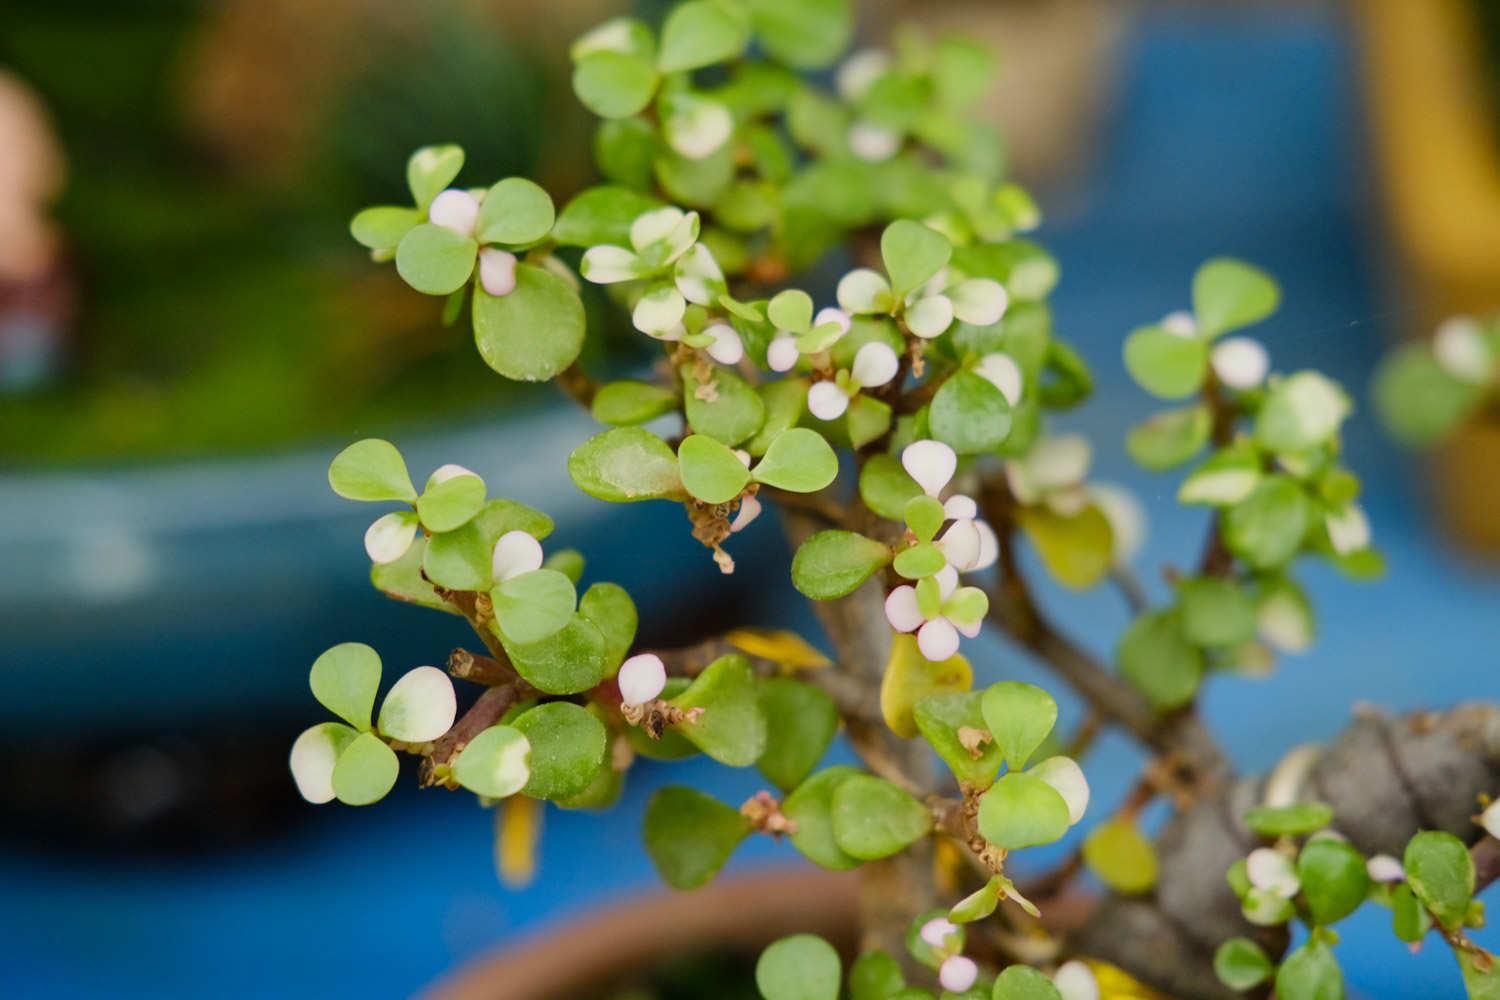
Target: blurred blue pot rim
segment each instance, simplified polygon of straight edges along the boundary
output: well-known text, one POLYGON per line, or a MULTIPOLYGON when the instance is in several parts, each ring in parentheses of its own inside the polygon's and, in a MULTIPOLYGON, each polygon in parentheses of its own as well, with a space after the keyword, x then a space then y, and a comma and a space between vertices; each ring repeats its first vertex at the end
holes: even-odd
MULTIPOLYGON (((136 597, 162 583, 158 551, 237 533, 260 537, 283 528, 301 532, 335 524, 342 531, 373 519, 392 505, 352 503, 333 494, 327 483, 327 463, 350 439, 269 455, 108 468, 5 472, 0 478, 0 606, 68 598, 111 601, 136 597)), ((542 509, 563 525, 597 520, 607 509, 572 486, 565 466, 571 449, 601 428, 577 407, 559 402, 526 414, 514 414, 484 426, 391 436, 406 458, 414 481, 419 487, 431 470, 450 461, 470 468, 485 478, 492 496, 508 496, 542 509)), ((220 564, 219 572, 257 574, 253 559, 220 564)))

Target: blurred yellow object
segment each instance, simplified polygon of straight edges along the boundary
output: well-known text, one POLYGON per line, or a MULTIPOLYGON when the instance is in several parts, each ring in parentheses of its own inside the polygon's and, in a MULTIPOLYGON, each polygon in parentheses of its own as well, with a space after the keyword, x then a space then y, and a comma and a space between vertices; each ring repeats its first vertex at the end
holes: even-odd
POLYGON ((729 644, 749 655, 774 662, 790 671, 825 668, 833 664, 828 658, 799 635, 789 630, 747 629, 737 629, 727 633, 726 638, 729 644))
POLYGON ((1155 990, 1135 980, 1125 972, 1117 967, 1106 962, 1092 959, 1084 959, 1085 963, 1093 973, 1098 984, 1100 1000, 1174 1000, 1170 996, 1155 990))
MULTIPOLYGON (((1483 85, 1480 44, 1470 5, 1461 0, 1361 0, 1359 7, 1373 140, 1382 174, 1387 210, 1418 314, 1405 325, 1411 336, 1426 336, 1443 318, 1457 314, 1485 314, 1500 309, 1500 128, 1500 117, 1483 85)), ((1436 472, 1446 528, 1464 542, 1500 552, 1500 520, 1492 514, 1500 491, 1500 425, 1491 417, 1462 429, 1440 450, 1436 472)))
POLYGON ((533 880, 536 870, 536 850, 539 839, 542 820, 542 802, 518 793, 502 801, 496 805, 495 859, 497 872, 504 885, 513 889, 525 887, 533 880))
POLYGON ((1400 247, 1412 271, 1427 321, 1420 329, 1429 331, 1438 318, 1457 313, 1484 313, 1500 307, 1500 142, 1494 126, 1497 117, 1482 82, 1478 38, 1466 4, 1459 0, 1360 0, 1366 77, 1371 99, 1372 135, 1383 176, 1387 205, 1400 247))

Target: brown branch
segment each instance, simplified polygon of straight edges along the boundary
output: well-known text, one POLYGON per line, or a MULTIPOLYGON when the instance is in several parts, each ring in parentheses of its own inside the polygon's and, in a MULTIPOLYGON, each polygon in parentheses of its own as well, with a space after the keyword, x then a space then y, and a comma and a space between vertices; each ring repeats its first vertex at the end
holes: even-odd
POLYGON ((1176 753, 1191 771, 1190 781, 1208 787, 1227 778, 1231 770, 1221 748, 1190 710, 1158 715, 1143 697, 1059 631, 1044 617, 1017 563, 1015 552, 1017 534, 1009 494, 1002 481, 987 481, 981 493, 981 503, 1000 540, 999 582, 991 594, 989 618, 1017 643, 1034 654, 1075 689, 1099 714, 1119 725, 1145 745, 1161 754, 1176 753))
POLYGON ((575 362, 557 375, 556 382, 566 395, 586 410, 590 410, 595 396, 599 388, 599 383, 590 376, 575 362))
MULTIPOLYGON (((1215 449, 1226 447, 1233 440, 1235 424, 1239 415, 1238 407, 1224 397, 1218 379, 1210 368, 1202 390, 1203 401, 1209 406, 1212 418, 1210 440, 1215 449)), ((1227 577, 1233 573, 1235 559, 1224 542, 1222 528, 1222 513, 1215 510, 1199 562, 1199 576, 1227 577)))
POLYGON ((503 684, 488 688, 443 737, 433 743, 420 768, 421 784, 426 787, 448 781, 445 771, 440 771, 479 734, 499 721, 509 709, 524 698, 527 690, 516 684, 503 684))
POLYGON ((493 686, 515 682, 519 677, 510 665, 490 657, 477 654, 458 647, 450 653, 447 663, 447 670, 451 676, 487 686, 493 686))
MULTIPOLYGON (((864 949, 880 948, 895 956, 906 956, 905 932, 912 915, 937 907, 939 900, 930 839, 922 839, 902 853, 861 867, 861 914, 864 949)), ((837 600, 813 602, 813 608, 834 648, 838 674, 865 691, 864 698, 877 698, 893 639, 884 614, 885 593, 879 580, 870 580, 848 596, 837 600)), ((904 740, 883 724, 851 720, 847 729, 852 747, 872 770, 922 796, 938 793, 940 778, 933 755, 922 740, 904 740)), ((782 511, 790 542, 796 547, 822 527, 817 519, 797 510, 782 511)))
POLYGON ((762 484, 758 495, 770 499, 782 508, 798 510, 815 516, 825 522, 828 527, 848 528, 848 513, 845 507, 834 497, 825 490, 814 493, 797 493, 762 484))

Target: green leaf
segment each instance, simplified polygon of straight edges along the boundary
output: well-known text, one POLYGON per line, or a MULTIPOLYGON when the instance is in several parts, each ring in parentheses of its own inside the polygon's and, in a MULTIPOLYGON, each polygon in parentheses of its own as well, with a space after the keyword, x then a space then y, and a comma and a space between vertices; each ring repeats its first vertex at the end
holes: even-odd
POLYGON ((832 811, 834 838, 839 848, 851 856, 863 860, 877 860, 899 852, 931 831, 933 822, 930 812, 923 803, 888 781, 869 775, 855 775, 840 783, 833 792, 832 811))
POLYGON ((583 555, 576 550, 568 548, 556 551, 546 557, 542 568, 559 571, 565 576, 576 586, 583 574, 586 564, 583 555))
POLYGON ((592 416, 600 422, 616 426, 631 426, 641 424, 672 411, 677 407, 679 397, 674 391, 639 381, 617 381, 602 386, 595 395, 591 405, 592 416))
POLYGON ((332 775, 339 755, 359 734, 356 730, 337 722, 322 722, 314 725, 303 731, 293 743, 289 757, 289 766, 297 789, 304 799, 315 804, 324 804, 337 797, 332 785, 332 775))
POLYGON ((1180 503, 1221 507, 1230 506, 1245 499, 1259 481, 1262 474, 1259 456, 1253 446, 1231 446, 1213 454, 1185 478, 1178 491, 1177 498, 1180 503))
POLYGON ((393 251, 406 233, 424 219, 422 213, 415 209, 391 206, 377 206, 365 209, 355 215, 350 225, 351 236, 362 245, 376 251, 393 251))
POLYGON ((346 642, 332 647, 319 656, 312 666, 309 679, 312 692, 319 703, 360 731, 371 729, 371 717, 381 674, 381 662, 377 652, 363 643, 346 642))
POLYGON ((678 890, 696 889, 711 880, 751 829, 749 821, 734 808, 696 790, 682 786, 667 786, 658 790, 648 802, 644 816, 644 839, 646 848, 664 881, 678 890))
POLYGON ((1287 957, 1278 970, 1275 979, 1276 996, 1281 1000, 1344 1000, 1344 988, 1341 970, 1329 947, 1319 939, 1310 939, 1287 957))
POLYGON ((712 662, 683 693, 671 699, 671 704, 686 711, 698 708, 704 709, 695 719, 673 727, 711 758, 733 767, 745 767, 755 763, 767 746, 767 724, 761 708, 756 676, 748 660, 737 654, 728 654, 712 662))
POLYGON ((694 372, 694 364, 684 364, 680 371, 684 388, 683 401, 688 425, 695 434, 704 434, 732 447, 746 440, 759 429, 765 417, 765 404, 755 390, 738 375, 724 367, 713 367, 711 383, 700 383, 694 372))
POLYGON ((1208 342, 1204 338, 1179 336, 1159 326, 1149 326, 1134 330, 1124 342, 1124 357, 1126 368, 1137 383, 1153 395, 1166 399, 1180 399, 1195 394, 1201 387, 1208 370, 1208 342))
POLYGON ((838 787, 846 780, 862 774, 857 768, 841 765, 822 770, 807 779, 783 801, 782 813, 797 826, 790 838, 797 850, 814 863, 831 870, 848 870, 858 866, 860 861, 842 850, 835 839, 833 820, 833 796, 838 787))
POLYGON ((572 86, 581 103, 592 112, 604 118, 614 119, 632 116, 646 108, 656 91, 658 79, 656 70, 648 59, 638 54, 606 50, 596 50, 579 59, 574 66, 572 86))
POLYGON ((1426 344, 1412 344, 1399 349, 1382 363, 1375 380, 1373 394, 1377 410, 1389 430, 1404 443, 1413 446, 1431 445, 1452 432, 1474 415, 1486 396, 1483 387, 1455 378, 1440 366, 1426 344))
POLYGON ((989 735, 982 712, 982 692, 970 691, 931 695, 917 702, 913 711, 915 724, 922 735, 948 766, 958 781, 982 789, 988 787, 998 774, 1003 759, 1001 748, 989 735))
POLYGON ((763 384, 757 390, 765 405, 766 414, 760 430, 743 446, 753 456, 763 456, 777 438, 788 429, 796 426, 804 411, 808 383, 802 379, 784 379, 779 381, 763 384))
POLYGON ((1244 501, 1229 509, 1224 520, 1224 540, 1229 550, 1257 569, 1271 569, 1284 564, 1294 556, 1301 547, 1313 515, 1312 504, 1296 481, 1285 475, 1275 474, 1264 478, 1244 501))
POLYGON ((1148 892, 1155 886, 1158 877, 1159 865, 1154 847, 1132 820, 1116 817, 1104 821, 1092 830, 1083 845, 1083 858, 1089 869, 1110 889, 1123 895, 1135 895, 1148 892))
POLYGON ((1279 807, 1263 806, 1250 809, 1244 816, 1246 824, 1256 833, 1265 837, 1300 836, 1315 832, 1328 826, 1333 821, 1333 810, 1325 804, 1320 802, 1301 802, 1279 807))
POLYGON ((549 637, 530 643, 521 643, 502 640, 506 653, 522 677, 539 690, 549 694, 570 694, 588 690, 607 677, 609 672, 607 643, 599 628, 586 618, 575 614, 565 627, 549 637))
POLYGON ((1400 940, 1409 944, 1420 942, 1431 928, 1432 924, 1431 916, 1425 907, 1416 897, 1408 883, 1403 882, 1395 887, 1391 897, 1393 933, 1400 940))
POLYGON ((1421 831, 1408 842, 1403 859, 1408 884, 1419 900, 1427 907, 1442 926, 1451 930, 1463 925, 1476 885, 1475 867, 1469 851, 1457 837, 1442 831, 1421 831))
POLYGON ((536 183, 522 177, 510 177, 500 181, 490 188, 482 202, 477 224, 478 238, 481 243, 495 243, 515 247, 531 245, 543 239, 551 229, 555 220, 555 210, 550 196, 536 183))
POLYGON ((899 575, 907 579, 916 580, 936 574, 946 566, 946 559, 940 550, 933 544, 923 543, 904 549, 896 554, 892 564, 899 575))
POLYGON ((373 733, 365 732, 347 744, 339 754, 332 775, 332 786, 339 801, 352 806, 368 805, 382 799, 394 785, 399 773, 399 762, 394 752, 373 733))
POLYGON ((454 590, 486 591, 492 586, 492 555, 495 544, 502 534, 515 530, 524 531, 539 539, 545 539, 554 530, 551 518, 513 500, 499 498, 488 501, 477 515, 457 529, 430 536, 423 560, 423 571, 432 582, 454 590))
POLYGON ((1317 372, 1303 371, 1273 382, 1257 416, 1254 433, 1256 441, 1269 450, 1280 453, 1299 453, 1321 446, 1333 438, 1353 408, 1348 396, 1340 386, 1317 372))
POLYGON ((439 596, 430 581, 423 576, 423 565, 428 541, 419 537, 401 558, 392 563, 372 565, 370 577, 373 586, 392 599, 454 614, 461 614, 460 610, 439 596))
POLYGON ((1037 686, 1017 681, 1001 681, 990 686, 983 694, 981 709, 986 725, 1009 769, 1015 771, 1021 769, 1055 726, 1058 713, 1056 702, 1049 693, 1037 686))
POLYGON ((867 507, 880 516, 897 521, 904 521, 906 506, 913 498, 923 495, 921 487, 909 475, 895 456, 883 453, 871 456, 860 472, 859 486, 860 496, 867 507))
POLYGON ((1125 632, 1117 647, 1116 654, 1121 673, 1158 711, 1176 708, 1192 700, 1200 682, 1203 668, 1203 653, 1184 637, 1178 615, 1168 611, 1156 611, 1140 616, 1125 632))
POLYGON ((1012 421, 1010 405, 999 389, 986 379, 970 371, 960 370, 944 382, 933 398, 929 412, 930 427, 934 437, 950 446, 961 455, 995 451, 1009 435, 1012 421))
POLYGON ((1211 337, 1256 323, 1272 314, 1279 306, 1280 292, 1274 280, 1262 270, 1240 261, 1229 258, 1217 258, 1207 262, 1195 273, 1192 292, 1194 310, 1201 334, 1211 337))
POLYGON ((891 405, 869 395, 857 394, 850 402, 844 420, 851 447, 857 450, 878 439, 890 429, 893 413, 891 405))
POLYGON ((1482 971, 1478 966, 1474 955, 1461 949, 1454 949, 1454 954, 1459 964, 1469 1000, 1500 1000, 1500 969, 1492 963, 1482 971))
POLYGON ((631 427, 613 429, 594 436, 574 450, 567 461, 570 477, 582 491, 596 498, 612 502, 629 502, 682 496, 683 488, 679 475, 677 458, 665 442, 644 428, 631 427))
POLYGON ((1254 602, 1239 584, 1232 580, 1210 577, 1201 577, 1184 581, 1179 587, 1178 602, 1182 634, 1189 641, 1202 646, 1223 647, 1239 645, 1252 639, 1255 635, 1256 619, 1254 602))
POLYGON ((440 533, 455 530, 475 517, 483 509, 486 498, 486 488, 482 478, 470 473, 463 473, 438 481, 429 480, 426 488, 415 504, 421 523, 430 531, 440 533))
POLYGON ((845 50, 852 32, 852 16, 849 0, 749 0, 750 15, 755 32, 766 51, 772 58, 796 69, 816 69, 828 66, 845 50))
POLYGON ((499 374, 517 381, 546 381, 563 371, 578 357, 585 339, 585 314, 579 297, 564 279, 542 268, 525 263, 516 265, 516 286, 509 294, 496 298, 477 285, 474 291, 473 318, 476 345, 484 361, 499 374))
POLYGON ((407 184, 418 209, 424 216, 432 200, 456 178, 463 165, 465 158, 463 150, 458 146, 449 144, 423 147, 415 151, 408 160, 406 171, 407 184))
POLYGON ((624 659, 634 641, 639 621, 637 608, 627 591, 618 585, 606 582, 599 582, 590 586, 579 602, 578 612, 598 629, 605 641, 605 662, 607 672, 613 673, 624 659))
POLYGON ((920 223, 905 219, 899 219, 886 227, 881 236, 881 254, 896 299, 902 299, 923 285, 947 264, 954 250, 947 237, 920 223))
POLYGON ((1036 969, 1025 965, 1013 964, 1004 969, 994 983, 992 996, 993 1000, 1062 1000, 1060 992, 1048 977, 1036 969))
POLYGON ((557 634, 572 621, 578 598, 572 580, 556 570, 538 569, 505 580, 490 591, 496 624, 502 636, 509 642, 524 645, 538 642, 557 634))
POLYGON ((730 448, 714 438, 701 434, 693 434, 684 439, 678 450, 678 462, 681 482, 689 494, 701 501, 712 504, 726 503, 738 496, 750 482, 750 472, 730 448))
POLYGON ((1297 873, 1313 923, 1322 926, 1329 926, 1354 912, 1367 898, 1371 885, 1364 858, 1356 849, 1342 841, 1322 838, 1312 840, 1304 845, 1297 859, 1297 873))
POLYGON ((904 518, 908 527, 920 542, 929 542, 935 537, 947 517, 946 513, 941 502, 924 494, 911 499, 906 506, 904 518))
POLYGON ((811 771, 827 749, 837 729, 839 720, 837 709, 831 697, 818 687, 785 677, 767 679, 761 686, 761 706, 767 729, 766 748, 756 763, 757 769, 784 792, 795 789, 811 771))
POLYGON ((530 776, 529 760, 531 749, 529 742, 522 733, 508 725, 494 725, 484 730, 464 747, 453 763, 453 777, 463 787, 487 798, 502 799, 521 791, 526 785, 530 776))
POLYGON ((653 181, 653 161, 660 148, 659 138, 654 127, 640 117, 602 120, 595 134, 593 149, 596 163, 602 175, 610 181, 638 189, 650 189, 653 181))
POLYGON ((1131 458, 1144 468, 1151 471, 1163 471, 1181 464, 1196 455, 1208 441, 1212 427, 1212 416, 1207 406, 1195 405, 1186 408, 1159 413, 1131 429, 1126 438, 1126 449, 1131 458))
POLYGON ((887 546, 857 533, 843 530, 826 530, 818 533, 807 539, 798 550, 793 560, 791 573, 794 586, 803 595, 816 600, 830 600, 845 596, 855 590, 875 573, 891 562, 892 552, 887 546))
POLYGON ((539 705, 518 715, 510 724, 527 739, 531 747, 529 759, 530 775, 523 792, 534 798, 556 800, 569 798, 581 794, 592 784, 599 770, 605 766, 607 735, 604 725, 588 710, 572 703, 559 701, 539 705))
POLYGON ((756 984, 764 1000, 838 1000, 842 975, 840 958, 832 946, 821 938, 810 934, 799 934, 776 941, 763 952, 756 966, 756 984))
POLYGON ((806 332, 811 328, 814 311, 813 301, 807 292, 797 289, 786 289, 776 294, 768 303, 766 312, 769 322, 778 329, 800 334, 806 332))
POLYGON ((783 432, 772 441, 764 456, 754 469, 754 478, 761 483, 793 492, 808 493, 822 489, 832 483, 838 472, 837 457, 825 439, 815 431, 805 428, 792 428, 783 432))
POLYGON ((658 67, 663 74, 695 69, 732 59, 743 53, 749 39, 748 22, 743 13, 722 0, 690 0, 674 9, 668 16, 662 28, 658 67))
POLYGON ((629 229, 634 220, 646 212, 663 206, 658 199, 626 187, 604 185, 586 189, 569 201, 557 219, 552 235, 559 245, 585 247, 603 244, 630 246, 629 229))
POLYGON ((897 960, 884 951, 875 950, 862 953, 851 965, 849 973, 849 986, 850 1000, 889 1000, 892 995, 903 988, 905 984, 904 976, 897 960))
POLYGON ((1245 937, 1236 937, 1228 940, 1219 946, 1214 956, 1214 970, 1220 981, 1233 990, 1246 991, 1270 979, 1274 967, 1262 948, 1255 942, 1245 937))
POLYGON ((341 451, 330 463, 328 474, 329 483, 335 494, 348 499, 366 501, 391 501, 416 502, 417 495, 403 458, 394 445, 385 440, 372 438, 358 441, 341 451))
POLYGON ((1097 505, 1091 504, 1077 514, 1066 517, 1045 506, 1025 507, 1018 510, 1018 520, 1023 531, 1036 549, 1049 573, 1064 586, 1076 589, 1086 589, 1095 585, 1109 573, 1114 561, 1114 544, 1113 533, 1108 520, 1097 505))
POLYGON ((1069 809, 1061 794, 1044 781, 1031 775, 1018 772, 1008 772, 997 780, 981 797, 978 818, 979 830, 986 840, 1003 849, 1012 850, 1051 843, 1062 837, 1069 828, 1069 809))
POLYGON ((475 240, 445 227, 423 221, 408 231, 397 246, 395 261, 398 273, 414 289, 425 294, 446 296, 456 291, 467 283, 474 269, 478 246, 475 240))

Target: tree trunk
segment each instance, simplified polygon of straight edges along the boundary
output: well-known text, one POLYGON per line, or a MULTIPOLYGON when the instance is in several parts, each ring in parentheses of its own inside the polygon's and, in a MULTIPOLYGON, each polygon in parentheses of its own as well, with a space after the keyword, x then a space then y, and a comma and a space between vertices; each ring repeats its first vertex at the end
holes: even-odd
MULTIPOLYGON (((1473 821, 1480 794, 1500 791, 1500 705, 1471 703, 1446 712, 1394 719, 1365 708, 1316 760, 1295 792, 1298 798, 1325 802, 1335 811, 1335 829, 1366 855, 1385 853, 1400 857, 1409 838, 1419 830, 1444 830, 1472 843, 1484 833, 1473 821)), ((1158 887, 1150 897, 1107 899, 1073 942, 1079 953, 1113 962, 1145 983, 1185 1000, 1233 1000, 1244 996, 1220 985, 1211 968, 1215 948, 1226 939, 1240 934, 1260 940, 1274 956, 1286 948, 1286 934, 1247 924, 1224 877, 1228 867, 1260 843, 1241 818, 1248 809, 1263 802, 1267 778, 1243 778, 1223 792, 1172 818, 1156 841, 1161 866, 1158 887)))

